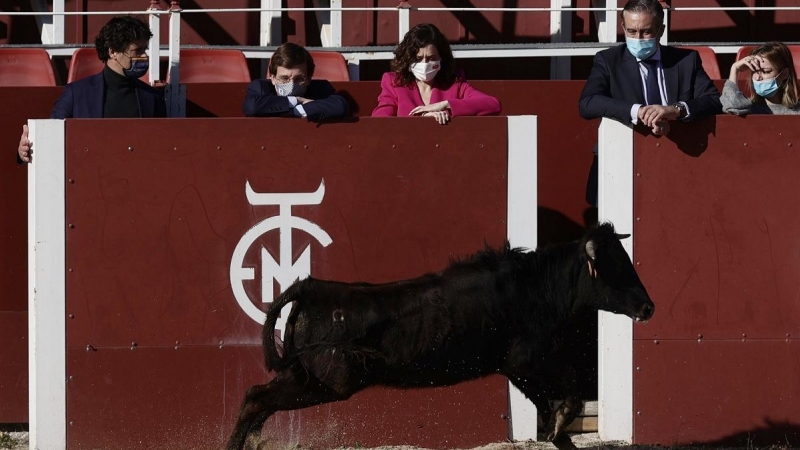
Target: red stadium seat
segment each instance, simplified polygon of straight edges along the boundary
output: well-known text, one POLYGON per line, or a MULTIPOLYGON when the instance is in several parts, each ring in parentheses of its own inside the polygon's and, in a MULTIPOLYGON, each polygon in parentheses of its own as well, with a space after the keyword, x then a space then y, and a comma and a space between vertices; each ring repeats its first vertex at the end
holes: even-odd
POLYGON ((704 46, 680 46, 683 48, 695 50, 699 53, 704 69, 711 79, 722 79, 720 70, 716 54, 710 47, 704 46))
POLYGON ((56 82, 50 58, 46 50, 39 48, 4 48, 0 50, 0 86, 56 86, 56 82))
POLYGON ((74 51, 72 56, 68 73, 67 84, 98 73, 103 70, 104 64, 99 58, 95 48, 82 48, 74 51))
MULTIPOLYGON (((787 47, 790 51, 793 60, 796 73, 800 74, 800 45, 787 45, 787 47)), ((740 60, 749 55, 757 46, 742 46, 738 51, 736 57, 736 61, 740 60)), ((739 79, 742 80, 746 79, 750 76, 748 72, 739 72, 739 79)))
MULTIPOLYGON (((322 79, 333 82, 338 81, 350 81, 348 66, 342 54, 334 51, 308 51, 314 61, 315 67, 313 78, 318 79, 322 79)), ((268 78, 269 73, 265 74, 268 78)))
POLYGON ((323 79, 334 82, 337 81, 350 81, 348 66, 344 58, 339 52, 327 51, 309 51, 315 63, 315 67, 314 78, 323 79))
POLYGON ((239 50, 184 49, 180 50, 180 83, 214 83, 237 82, 250 82, 251 78, 244 53, 239 50))

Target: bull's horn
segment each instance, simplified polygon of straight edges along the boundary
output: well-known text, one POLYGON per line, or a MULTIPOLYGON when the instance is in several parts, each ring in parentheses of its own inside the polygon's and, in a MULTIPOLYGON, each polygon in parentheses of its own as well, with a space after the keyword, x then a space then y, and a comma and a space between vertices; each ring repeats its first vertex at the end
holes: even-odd
POLYGON ((628 238, 632 235, 630 234, 621 234, 615 233, 616 237, 620 240, 628 238))
POLYGON ((590 240, 586 242, 586 252, 589 257, 593 260, 596 258, 596 245, 593 240, 590 240))

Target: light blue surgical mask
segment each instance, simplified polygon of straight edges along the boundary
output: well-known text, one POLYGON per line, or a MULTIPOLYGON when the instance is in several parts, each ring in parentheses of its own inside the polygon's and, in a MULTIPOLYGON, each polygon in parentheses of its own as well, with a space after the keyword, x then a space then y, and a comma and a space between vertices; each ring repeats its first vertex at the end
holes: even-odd
POLYGON ((645 60, 654 54, 658 48, 657 39, 656 38, 644 39, 639 39, 626 37, 626 43, 628 51, 635 57, 641 60, 645 60))
POLYGON ((131 67, 127 69, 123 68, 123 72, 125 76, 136 79, 140 78, 146 74, 149 68, 149 59, 145 58, 137 59, 131 58, 131 67))
POLYGON ((753 85, 755 93, 761 97, 768 98, 775 94, 779 88, 777 80, 782 73, 782 71, 777 76, 771 79, 765 80, 753 80, 753 85))

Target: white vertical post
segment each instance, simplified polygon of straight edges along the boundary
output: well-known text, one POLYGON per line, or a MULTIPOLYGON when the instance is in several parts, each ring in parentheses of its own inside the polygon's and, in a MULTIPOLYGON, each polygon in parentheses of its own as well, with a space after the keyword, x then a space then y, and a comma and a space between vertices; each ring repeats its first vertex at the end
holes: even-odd
POLYGON ((169 37, 169 83, 166 88, 168 117, 185 117, 185 87, 180 86, 180 29, 181 11, 180 6, 174 6, 170 8, 169 37))
MULTIPOLYGON (((535 249, 537 245, 538 230, 537 163, 537 116, 509 116, 508 121, 508 182, 507 237, 512 246, 535 249)), ((509 398, 510 422, 509 437, 514 440, 537 440, 537 411, 535 406, 514 386, 509 381, 509 398)))
POLYGON ((596 18, 598 25, 598 42, 607 43, 617 42, 618 24, 617 0, 595 0, 593 7, 605 8, 605 11, 596 11, 596 18))
MULTIPOLYGON (((631 442, 633 432, 633 325, 628 317, 600 311, 598 330, 598 431, 602 440, 618 440, 631 442)), ((603 118, 601 122, 598 137, 598 220, 613 222, 618 233, 633 233, 633 129, 614 120, 603 118)), ((621 241, 629 256, 633 257, 633 237, 621 241)))
MULTIPOLYGON (((65 31, 65 19, 63 13, 65 10, 64 0, 52 0, 52 16, 35 16, 40 32, 41 39, 43 44, 64 44, 65 31)), ((48 2, 45 0, 31 0, 31 5, 34 12, 49 12, 48 2)))
POLYGON ((31 449, 61 450, 66 448, 66 323, 65 232, 67 225, 65 219, 65 129, 63 120, 29 120, 30 140, 36 143, 36 152, 28 168, 28 325, 29 389, 29 445, 31 449))
POLYGON ((398 43, 402 41, 405 35, 410 29, 410 6, 406 0, 400 0, 398 7, 398 24, 399 36, 398 43))
POLYGON ((317 11, 316 15, 320 26, 320 32, 321 42, 323 47, 342 47, 342 0, 316 0, 313 5, 318 8, 329 8, 325 11, 317 11))
POLYGON ((344 6, 342 0, 330 0, 330 5, 331 9, 330 14, 330 34, 331 32, 330 46, 335 47, 342 47, 342 26, 343 20, 341 8, 344 6))
MULTIPOLYGON (((553 9, 550 14, 551 43, 562 43, 571 42, 571 33, 572 29, 571 22, 571 11, 559 11, 558 9, 566 7, 571 7, 571 0, 551 0, 551 8, 553 9)), ((567 56, 561 56, 559 57, 551 57, 550 72, 550 80, 569 80, 571 77, 571 57, 567 56)))
POLYGON ((281 21, 282 13, 279 9, 281 6, 281 0, 261 0, 261 5, 260 46, 276 46, 281 44, 282 36, 281 21))
POLYGON ((147 11, 151 12, 149 15, 149 25, 152 35, 153 35, 149 42, 149 81, 151 85, 155 82, 159 80, 160 74, 160 15, 153 12, 160 11, 159 4, 155 1, 151 1, 151 4, 147 11))
POLYGON ((668 5, 662 5, 664 8, 664 32, 661 38, 659 43, 662 45, 669 45, 669 27, 670 13, 670 9, 668 5))

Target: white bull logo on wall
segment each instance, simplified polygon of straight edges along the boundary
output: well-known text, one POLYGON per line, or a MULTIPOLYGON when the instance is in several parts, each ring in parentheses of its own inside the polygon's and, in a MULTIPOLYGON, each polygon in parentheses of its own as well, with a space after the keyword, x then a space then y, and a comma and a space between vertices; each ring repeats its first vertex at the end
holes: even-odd
MULTIPOLYGON (((261 276, 261 303, 271 303, 274 299, 274 281, 278 282, 281 293, 297 280, 310 276, 311 249, 309 244, 296 261, 292 261, 292 228, 302 230, 312 236, 325 248, 333 242, 330 236, 318 225, 306 219, 291 215, 291 206, 296 205, 319 205, 324 197, 325 185, 323 179, 314 193, 256 193, 246 181, 246 198, 251 205, 279 205, 279 214, 260 221, 245 233, 238 243, 233 253, 230 268, 230 281, 234 296, 241 307, 249 317, 261 324, 265 323, 266 315, 248 296, 244 287, 245 280, 255 280, 255 267, 244 267, 244 259, 247 252, 256 240, 263 234, 273 230, 279 230, 279 262, 262 246, 260 250, 261 276)), ((280 331, 282 340, 286 321, 291 305, 284 307, 276 326, 280 331)))

